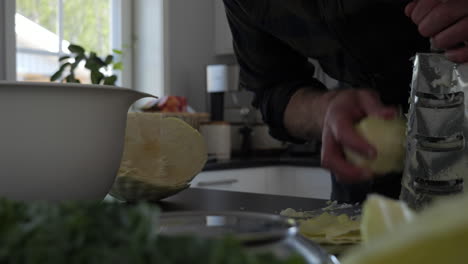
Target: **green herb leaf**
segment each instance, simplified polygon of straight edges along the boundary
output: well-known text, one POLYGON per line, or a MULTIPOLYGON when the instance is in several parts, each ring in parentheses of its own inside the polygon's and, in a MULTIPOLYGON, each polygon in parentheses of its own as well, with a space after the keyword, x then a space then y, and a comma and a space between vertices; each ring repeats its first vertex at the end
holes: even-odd
POLYGON ((113 51, 112 49, 113 53, 120 55, 122 55, 122 51, 117 49, 113 49, 113 51))
POLYGON ((59 70, 53 74, 50 78, 50 81, 53 82, 58 80, 62 75, 63 71, 59 70))
POLYGON ((79 64, 82 60, 86 59, 86 58, 85 54, 81 54, 79 55, 75 58, 75 62, 73 63, 71 67, 71 71, 74 71, 79 64))
POLYGON ((102 68, 103 67, 108 66, 98 57, 97 57, 96 53, 92 52, 91 52, 89 57, 85 65, 85 68, 92 70, 98 70, 102 68))
POLYGON ((61 62, 62 61, 70 58, 70 56, 66 55, 67 56, 63 56, 59 58, 59 62, 61 62))
POLYGON ((53 82, 59 79, 62 75, 66 67, 71 66, 71 64, 67 62, 67 63, 62 64, 57 72, 56 72, 51 76, 50 81, 53 82))
POLYGON ((114 64, 113 65, 113 69, 116 70, 122 70, 123 68, 123 64, 122 62, 118 62, 114 64))
POLYGON ((115 75, 111 75, 113 76, 105 77, 104 79, 104 83, 102 84, 107 85, 115 85, 116 80, 117 82, 117 76, 115 75))
POLYGON ((97 54, 94 52, 90 52, 89 59, 92 59, 97 58, 97 54))
POLYGON ((70 74, 65 78, 66 82, 71 83, 79 83, 81 82, 77 79, 75 77, 73 73, 70 74))
POLYGON ((104 62, 107 66, 108 65, 112 63, 114 58, 114 56, 110 55, 109 55, 105 58, 104 62))
POLYGON ((70 44, 68 48, 69 51, 76 54, 83 54, 85 51, 86 50, 82 47, 78 45, 72 44, 70 44))
POLYGON ((71 66, 71 63, 67 62, 67 63, 62 64, 59 69, 59 71, 63 71, 62 72, 64 71, 66 67, 71 66))
POLYGON ((104 77, 104 76, 101 72, 94 70, 92 71, 91 72, 91 82, 94 84, 99 84, 104 77))

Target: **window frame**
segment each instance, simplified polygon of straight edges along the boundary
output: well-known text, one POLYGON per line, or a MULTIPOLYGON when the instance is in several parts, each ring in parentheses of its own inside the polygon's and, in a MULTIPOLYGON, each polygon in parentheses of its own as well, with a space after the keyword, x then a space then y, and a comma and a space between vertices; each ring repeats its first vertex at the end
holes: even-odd
MULTIPOLYGON (((170 94, 170 58, 169 60, 170 50, 169 40, 170 35, 169 28, 170 15, 169 2, 172 0, 139 0, 133 1, 133 30, 132 34, 133 42, 133 87, 134 89, 158 96, 162 96, 170 94)), ((145 98, 136 103, 137 107, 145 103, 145 98)))
MULTIPOLYGON (((133 69, 133 45, 132 41, 133 19, 133 1, 123 0, 109 0, 112 2, 111 7, 111 49, 116 49, 122 51, 124 55, 119 58, 122 62, 126 70, 127 69, 133 69)), ((117 85, 129 88, 133 88, 133 71, 124 70, 116 73, 118 77, 117 85)))
POLYGON ((15 28, 15 24, 16 0, 4 0, 0 2, 0 80, 12 81, 16 80, 16 47, 15 28))

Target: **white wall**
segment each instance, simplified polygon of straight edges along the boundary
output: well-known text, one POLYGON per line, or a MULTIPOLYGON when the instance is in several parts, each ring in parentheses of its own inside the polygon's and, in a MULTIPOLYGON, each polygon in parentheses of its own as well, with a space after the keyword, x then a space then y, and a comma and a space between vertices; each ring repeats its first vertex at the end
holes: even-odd
POLYGON ((215 28, 215 2, 220 0, 135 0, 133 8, 132 42, 133 50, 133 88, 157 95, 175 95, 187 97, 189 103, 195 110, 200 112, 208 110, 206 88, 206 65, 217 63, 234 63, 234 56, 216 56, 214 36, 215 28))
POLYGON ((195 1, 179 0, 169 0, 169 43, 170 61, 169 66, 170 70, 170 93, 174 95, 186 96, 190 105, 191 105, 198 111, 205 110, 206 101, 205 84, 206 83, 205 70, 206 65, 212 63, 214 55, 214 12, 212 0, 199 0, 195 1))
POLYGON ((206 78, 206 65, 210 64, 223 62, 223 58, 215 57, 215 43, 214 45, 215 20, 214 1, 222 1, 220 0, 169 0, 169 19, 168 23, 169 27, 169 74, 170 94, 176 95, 186 96, 190 105, 194 107, 196 111, 207 111, 206 78))

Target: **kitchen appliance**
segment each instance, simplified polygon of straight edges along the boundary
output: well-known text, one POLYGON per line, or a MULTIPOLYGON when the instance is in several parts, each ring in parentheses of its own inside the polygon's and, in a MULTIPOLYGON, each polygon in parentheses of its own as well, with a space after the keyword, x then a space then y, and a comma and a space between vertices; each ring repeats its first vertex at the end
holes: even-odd
MULTIPOLYGON (((250 126, 251 131, 250 134, 250 145, 251 151, 254 156, 258 154, 268 155, 268 153, 275 154, 285 151, 288 146, 286 143, 279 141, 272 137, 269 133, 269 129, 267 125, 263 123, 255 123, 250 126)), ((244 152, 242 147, 245 142, 245 137, 239 132, 246 126, 240 123, 231 124, 231 135, 232 151, 237 155, 242 155, 244 152)))
POLYGON ((246 212, 233 212, 185 212, 163 213, 160 219, 160 227, 159 232, 164 235, 174 236, 188 234, 195 235, 206 238, 218 238, 222 236, 231 235, 240 240, 246 249, 253 253, 271 252, 276 256, 280 258, 288 257, 294 254, 298 254, 304 257, 309 264, 339 264, 338 260, 333 256, 328 255, 323 249, 314 243, 304 238, 298 234, 298 229, 293 220, 276 215, 246 212))
POLYGON ((206 123, 200 125, 200 132, 203 136, 205 140, 207 148, 208 156, 216 159, 217 160, 229 160, 231 157, 231 127, 229 123, 221 121, 215 121, 206 123))
POLYGON ((0 118, 1 122, 0 143, 0 196, 18 200, 96 200, 103 199, 111 188, 119 168, 123 149, 127 113, 130 106, 134 101, 151 95, 128 89, 102 85, 14 82, 0 82, 0 118))
POLYGON ((213 121, 220 121, 224 120, 224 94, 227 92, 238 91, 238 81, 239 69, 238 65, 232 65, 219 64, 215 65, 208 65, 206 69, 207 79, 207 91, 210 95, 210 101, 211 117, 213 121))

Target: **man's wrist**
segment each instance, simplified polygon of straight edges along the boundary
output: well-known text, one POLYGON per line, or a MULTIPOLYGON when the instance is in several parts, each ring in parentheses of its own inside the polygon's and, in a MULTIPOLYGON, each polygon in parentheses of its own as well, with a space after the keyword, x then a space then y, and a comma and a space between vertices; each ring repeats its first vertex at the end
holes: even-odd
POLYGON ((298 90, 291 98, 284 114, 284 125, 290 135, 294 137, 306 140, 314 139, 320 139, 324 123, 324 119, 329 105, 338 92, 336 91, 327 91, 314 89, 310 87, 305 87, 298 90))

